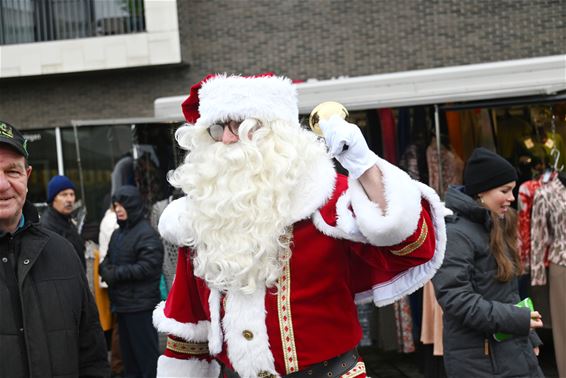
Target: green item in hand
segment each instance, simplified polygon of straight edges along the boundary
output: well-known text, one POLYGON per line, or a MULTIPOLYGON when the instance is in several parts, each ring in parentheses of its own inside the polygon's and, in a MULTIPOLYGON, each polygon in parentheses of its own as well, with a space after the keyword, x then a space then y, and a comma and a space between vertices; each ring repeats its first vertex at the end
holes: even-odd
MULTIPOLYGON (((524 307, 529 308, 531 312, 534 311, 534 306, 532 300, 528 297, 527 297, 515 305, 515 306, 520 307, 524 307)), ((512 337, 512 335, 510 334, 505 333, 501 332, 496 332, 493 336, 496 341, 500 342, 508 339, 512 337)))

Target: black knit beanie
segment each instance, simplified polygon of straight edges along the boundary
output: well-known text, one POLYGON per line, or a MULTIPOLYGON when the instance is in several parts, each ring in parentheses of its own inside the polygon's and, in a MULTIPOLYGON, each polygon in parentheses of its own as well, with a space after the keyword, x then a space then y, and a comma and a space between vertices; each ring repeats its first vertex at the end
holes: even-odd
POLYGON ((485 148, 481 147, 475 149, 467 161, 464 171, 463 181, 466 193, 472 197, 478 194, 508 183, 513 181, 517 181, 518 178, 516 169, 506 160, 497 154, 485 148))

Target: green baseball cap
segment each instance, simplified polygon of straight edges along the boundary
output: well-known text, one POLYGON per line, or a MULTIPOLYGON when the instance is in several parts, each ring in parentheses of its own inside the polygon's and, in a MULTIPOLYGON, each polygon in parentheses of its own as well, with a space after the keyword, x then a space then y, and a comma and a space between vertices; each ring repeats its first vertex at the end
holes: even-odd
POLYGON ((20 132, 20 131, 8 123, 0 120, 0 143, 4 143, 9 145, 22 155, 27 159, 29 156, 27 149, 27 141, 20 132))

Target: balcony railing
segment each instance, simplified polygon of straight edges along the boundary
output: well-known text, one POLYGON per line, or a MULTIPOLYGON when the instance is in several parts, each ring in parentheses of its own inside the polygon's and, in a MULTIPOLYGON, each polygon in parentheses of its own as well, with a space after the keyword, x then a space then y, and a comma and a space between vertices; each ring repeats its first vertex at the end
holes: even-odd
POLYGON ((58 40, 136 33, 145 31, 144 7, 144 0, 0 0, 0 45, 17 44, 58 40))

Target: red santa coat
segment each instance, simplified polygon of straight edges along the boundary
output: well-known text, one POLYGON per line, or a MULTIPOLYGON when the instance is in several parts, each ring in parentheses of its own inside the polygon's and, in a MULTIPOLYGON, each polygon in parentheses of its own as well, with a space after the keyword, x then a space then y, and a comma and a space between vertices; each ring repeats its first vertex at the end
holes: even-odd
MULTIPOLYGON (((401 171, 381 159, 377 164, 383 173, 388 207, 386 216, 382 214, 377 205, 369 201, 358 182, 341 176, 332 177, 331 196, 312 216, 294 223, 292 255, 279 282, 280 290, 261 288, 251 295, 230 292, 223 294, 209 288, 203 280, 194 276, 188 248, 180 248, 176 279, 166 303, 159 305, 154 314, 154 323, 159 331, 169 333, 168 348, 159 361, 158 375, 165 377, 217 377, 220 370, 218 361, 234 369, 244 378, 261 376, 266 373, 285 375, 335 357, 355 347, 361 338, 361 329, 358 322, 356 304, 373 300, 378 305, 385 305, 417 289, 432 277, 442 262, 445 244, 444 209, 433 190, 411 180, 401 171)), ((348 373, 347 377, 365 377, 365 367, 361 361, 348 373)))

